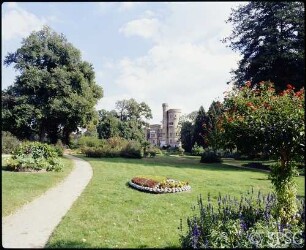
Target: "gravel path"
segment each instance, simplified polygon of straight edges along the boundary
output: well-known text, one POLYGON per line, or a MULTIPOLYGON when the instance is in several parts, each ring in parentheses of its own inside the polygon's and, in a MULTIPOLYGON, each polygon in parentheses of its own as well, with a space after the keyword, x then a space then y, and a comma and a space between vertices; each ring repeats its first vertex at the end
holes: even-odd
POLYGON ((5 248, 43 248, 51 235, 55 228, 87 185, 92 177, 93 172, 89 163, 79 158, 68 155, 66 156, 74 161, 75 166, 71 173, 58 185, 50 189, 42 195, 31 202, 25 205, 13 214, 2 218, 2 246, 5 248))

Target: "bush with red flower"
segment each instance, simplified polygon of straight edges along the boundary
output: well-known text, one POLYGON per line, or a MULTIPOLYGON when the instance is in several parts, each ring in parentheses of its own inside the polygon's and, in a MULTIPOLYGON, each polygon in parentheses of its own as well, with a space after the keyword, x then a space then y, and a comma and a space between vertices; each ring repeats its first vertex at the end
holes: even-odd
POLYGON ((305 143, 305 135, 304 112, 305 108, 304 89, 296 91, 293 85, 288 84, 286 89, 280 93, 276 93, 273 82, 262 82, 252 88, 248 83, 240 89, 235 88, 227 94, 224 103, 225 110, 223 127, 224 137, 227 142, 236 145, 237 148, 243 151, 266 152, 271 156, 276 158, 279 162, 272 169, 270 177, 275 188, 278 199, 278 205, 277 210, 284 223, 286 223, 293 220, 296 209, 295 201, 296 197, 296 190, 293 177, 296 173, 296 162, 302 162, 304 158, 305 143))

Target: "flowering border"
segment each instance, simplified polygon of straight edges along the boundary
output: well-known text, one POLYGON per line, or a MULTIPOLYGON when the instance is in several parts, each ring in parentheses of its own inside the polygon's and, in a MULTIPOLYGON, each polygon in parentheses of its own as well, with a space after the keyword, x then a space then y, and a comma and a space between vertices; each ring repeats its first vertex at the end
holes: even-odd
POLYGON ((156 188, 144 187, 136 184, 131 181, 129 181, 128 184, 132 187, 138 190, 153 193, 174 193, 187 191, 191 190, 191 186, 187 185, 184 186, 180 188, 156 188))

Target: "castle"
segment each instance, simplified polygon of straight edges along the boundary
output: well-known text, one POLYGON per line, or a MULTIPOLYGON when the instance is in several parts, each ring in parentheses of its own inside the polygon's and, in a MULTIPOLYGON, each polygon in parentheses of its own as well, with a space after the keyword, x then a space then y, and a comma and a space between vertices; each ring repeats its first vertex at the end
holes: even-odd
POLYGON ((162 125, 158 124, 154 124, 150 125, 148 130, 147 131, 147 140, 153 145, 161 147, 165 146, 178 147, 181 145, 179 140, 180 138, 180 130, 178 122, 181 115, 181 109, 168 109, 168 104, 163 102, 162 106, 163 110, 163 118, 162 125))

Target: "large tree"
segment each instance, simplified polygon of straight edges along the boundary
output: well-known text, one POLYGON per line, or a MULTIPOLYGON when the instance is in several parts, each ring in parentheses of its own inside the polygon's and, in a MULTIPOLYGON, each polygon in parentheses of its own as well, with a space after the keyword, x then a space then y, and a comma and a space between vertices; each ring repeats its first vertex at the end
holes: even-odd
POLYGON ((209 125, 209 118, 204 109, 202 105, 199 110, 195 119, 193 135, 193 146, 196 142, 197 144, 198 145, 204 147, 202 148, 207 148, 208 146, 208 140, 207 142, 209 129, 208 127, 209 125))
POLYGON ((185 151, 190 153, 192 149, 193 145, 193 135, 194 125, 189 121, 185 121, 181 123, 180 139, 182 146, 185 151))
POLYGON ((189 114, 185 114, 181 116, 179 120, 180 134, 180 139, 183 149, 187 152, 191 153, 191 151, 194 145, 193 134, 194 136, 194 123, 198 113, 198 111, 194 111, 189 114))
POLYGON ((149 106, 145 103, 143 102, 139 103, 134 99, 132 98, 127 100, 126 99, 117 101, 116 104, 116 109, 119 117, 121 121, 135 120, 141 124, 144 125, 148 125, 145 120, 152 119, 152 112, 149 106))
POLYGON ((300 89, 305 83, 305 55, 304 50, 305 44, 304 31, 305 33, 304 8, 304 2, 284 2, 252 1, 233 10, 227 21, 233 24, 232 34, 223 40, 235 51, 239 51, 243 56, 239 63, 238 69, 232 71, 234 83, 238 86, 242 86, 247 81, 251 81, 252 86, 257 83, 268 80, 274 82, 277 91, 285 89, 287 84, 291 84, 300 89))
POLYGON ((111 137, 118 136, 127 139, 138 140, 136 141, 143 142, 145 139, 145 135, 144 131, 148 124, 146 120, 152 118, 152 113, 150 107, 144 102, 139 103, 134 99, 133 98, 126 100, 127 99, 116 101, 116 110, 109 111, 103 110, 99 110, 99 121, 97 127, 99 138, 103 139, 107 139, 111 137))
POLYGON ((62 139, 67 145, 69 142, 69 134, 80 127, 84 127, 97 115, 94 107, 97 102, 102 96, 102 88, 97 85, 95 81, 95 73, 91 64, 82 60, 80 51, 71 44, 67 40, 63 34, 58 34, 46 26, 41 31, 33 32, 28 37, 22 40, 22 45, 16 52, 8 54, 5 59, 4 64, 9 65, 14 64, 14 68, 21 74, 17 76, 13 85, 9 86, 6 90, 2 91, 2 121, 3 129, 11 132, 18 137, 24 139, 29 139, 32 135, 37 135, 41 141, 48 140, 52 143, 56 143, 57 139, 62 139))
POLYGON ((221 102, 217 101, 213 101, 211 104, 207 113, 208 117, 208 121, 207 130, 208 130, 207 137, 207 142, 214 152, 221 148, 222 135, 221 130, 221 126, 223 115, 223 111, 221 102))

